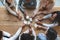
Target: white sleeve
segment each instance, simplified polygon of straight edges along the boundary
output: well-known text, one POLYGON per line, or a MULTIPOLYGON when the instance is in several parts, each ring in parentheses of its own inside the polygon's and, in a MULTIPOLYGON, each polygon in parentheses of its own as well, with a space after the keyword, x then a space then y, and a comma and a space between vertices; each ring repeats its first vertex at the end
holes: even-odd
POLYGON ((58 23, 54 23, 50 24, 42 23, 43 26, 48 27, 54 27, 58 25, 58 23))
POLYGON ((11 34, 7 32, 3 31, 3 36, 11 37, 11 34))
POLYGON ((52 15, 53 14, 49 14, 45 16, 44 15, 43 19, 46 19, 51 17, 52 15))
POLYGON ((19 16, 15 13, 17 12, 15 12, 9 7, 8 6, 6 3, 4 5, 8 11, 12 14, 16 16, 19 16))
POLYGON ((8 40, 10 38, 2 37, 2 40, 8 40))
POLYGON ((40 6, 40 0, 36 0, 37 3, 36 8, 37 10, 40 6))
POLYGON ((9 39, 9 40, 13 40, 17 39, 17 38, 21 32, 22 31, 22 27, 20 27, 14 35, 10 38, 9 39))
POLYGON ((33 28, 32 29, 32 33, 35 38, 33 39, 36 40, 36 34, 33 28))
POLYGON ((18 12, 18 10, 19 0, 15 0, 16 2, 16 12, 18 12))

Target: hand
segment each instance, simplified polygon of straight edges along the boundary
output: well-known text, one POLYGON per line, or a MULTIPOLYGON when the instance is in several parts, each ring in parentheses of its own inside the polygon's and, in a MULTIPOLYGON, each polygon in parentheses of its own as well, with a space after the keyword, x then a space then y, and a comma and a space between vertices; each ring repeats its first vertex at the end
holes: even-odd
POLYGON ((38 10, 34 10, 34 12, 32 13, 37 14, 38 12, 38 10))
POLYGON ((28 12, 26 11, 24 11, 24 15, 27 16, 28 12))
POLYGON ((41 21, 44 20, 42 19, 44 18, 41 18, 37 20, 41 21))
POLYGON ((22 27, 22 29, 25 28, 25 23, 22 27))
POLYGON ((38 25, 42 25, 42 22, 38 22, 40 21, 36 22, 38 25))
POLYGON ((32 18, 33 19, 34 19, 36 15, 34 15, 30 17, 32 18))
POLYGON ((29 34, 32 34, 32 29, 30 27, 29 32, 29 34))
POLYGON ((23 18, 19 15, 22 15, 20 13, 22 12, 18 11, 17 14, 19 19, 21 20, 23 18))

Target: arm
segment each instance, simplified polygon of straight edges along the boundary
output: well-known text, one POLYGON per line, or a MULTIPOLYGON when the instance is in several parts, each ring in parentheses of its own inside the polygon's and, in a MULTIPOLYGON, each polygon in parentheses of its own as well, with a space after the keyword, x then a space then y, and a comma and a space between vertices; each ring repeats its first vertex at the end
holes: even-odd
POLYGON ((43 19, 47 19, 51 17, 52 15, 53 14, 49 14, 45 16, 44 15, 43 19))
POLYGON ((40 5, 40 0, 36 0, 37 3, 36 8, 37 9, 39 9, 40 5))
POLYGON ((42 23, 43 26, 48 27, 53 27, 58 26, 58 23, 54 23, 50 24, 42 23))
POLYGON ((46 7, 49 11, 50 10, 52 9, 54 5, 54 0, 53 2, 48 4, 46 7))
POLYGON ((22 6, 23 4, 23 0, 19 0, 19 5, 18 3, 19 6, 19 8, 24 14, 24 10, 22 6))
POLYGON ((35 38, 33 39, 36 40, 36 34, 33 28, 30 29, 32 29, 32 33, 35 38))
POLYGON ((2 3, 3 4, 5 4, 5 0, 0 0, 2 3))
POLYGON ((36 8, 34 12, 35 15, 39 10, 40 6, 40 0, 36 0, 37 4, 36 3, 36 8))
POLYGON ((8 11, 12 14, 16 16, 19 16, 15 13, 17 12, 15 12, 5 3, 4 5, 8 11))
POLYGON ((22 31, 22 27, 20 27, 14 35, 10 38, 9 39, 9 40, 13 40, 17 39, 17 38, 21 32, 22 31))
POLYGON ((16 4, 16 12, 18 12, 19 1, 21 0, 16 0, 18 1, 15 0, 16 4))
POLYGON ((23 2, 23 0, 19 0, 19 5, 18 6, 19 10, 23 13, 24 18, 25 18, 27 14, 26 10, 24 10, 23 6, 22 8, 23 2))
POLYGON ((7 32, 3 31, 3 36, 11 37, 11 34, 7 32))
POLYGON ((2 1, 1 1, 8 11, 12 14, 16 16, 19 16, 15 13, 17 12, 15 12, 6 4, 5 0, 4 0, 2 1))
POLYGON ((53 15, 51 14, 49 14, 39 19, 34 20, 37 22, 37 21, 41 21, 49 18, 53 15))

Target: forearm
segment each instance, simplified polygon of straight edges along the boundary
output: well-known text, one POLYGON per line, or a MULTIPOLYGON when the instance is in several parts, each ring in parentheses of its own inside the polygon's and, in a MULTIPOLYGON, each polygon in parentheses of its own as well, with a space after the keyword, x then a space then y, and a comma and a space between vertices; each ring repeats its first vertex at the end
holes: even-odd
POLYGON ((21 32, 22 31, 22 27, 20 27, 17 31, 10 39, 14 40, 17 39, 17 38, 21 32))
POLYGON ((34 10, 34 14, 37 14, 38 10, 39 12, 40 4, 40 0, 36 0, 37 5, 36 3, 36 9, 34 10))
POLYGON ((11 37, 11 34, 7 32, 3 31, 1 32, 3 32, 3 36, 11 37))
POLYGON ((49 4, 49 6, 48 4, 46 8, 49 10, 51 10, 53 8, 54 4, 54 3, 55 2, 49 4))
POLYGON ((54 23, 50 24, 42 23, 43 26, 48 27, 53 27, 58 26, 58 23, 54 23))
POLYGON ((8 11, 12 14, 16 16, 18 16, 16 12, 14 11, 9 7, 7 6, 9 5, 5 4, 4 5, 8 11))
POLYGON ((51 17, 52 15, 53 14, 49 14, 45 16, 44 15, 43 19, 47 19, 51 17))
POLYGON ((32 29, 32 33, 35 38, 33 39, 36 40, 36 34, 33 28, 32 29))

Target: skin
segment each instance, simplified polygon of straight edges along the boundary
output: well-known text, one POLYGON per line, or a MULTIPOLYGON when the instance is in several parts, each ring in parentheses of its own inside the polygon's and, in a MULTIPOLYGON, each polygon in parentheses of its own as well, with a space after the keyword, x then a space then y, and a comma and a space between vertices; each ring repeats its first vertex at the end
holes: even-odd
MULTIPOLYGON (((14 10, 17 14, 20 21, 22 18, 20 14, 22 13, 19 9, 17 12, 14 10)), ((13 1, 14 0, 7 0, 7 2, 11 4, 13 1)), ((13 9, 13 8, 9 6, 12 11, 13 9)))
POLYGON ((12 3, 13 0, 7 0, 8 3, 12 3))
POLYGON ((39 11, 34 15, 33 15, 32 19, 33 18, 37 15, 40 15, 41 13, 46 14, 51 12, 52 10, 50 9, 52 9, 54 5, 54 0, 53 1, 51 0, 52 1, 48 0, 41 0, 40 3, 40 8, 36 9, 39 11), (43 7, 46 7, 46 10, 43 9, 43 7), (49 3, 52 2, 53 2, 53 3, 49 3))
POLYGON ((44 32, 45 30, 44 34, 47 34, 48 28, 46 27, 44 27, 40 25, 41 26, 36 27, 43 30, 44 32))
POLYGON ((56 12, 55 15, 54 13, 52 17, 55 18, 57 16, 56 12))
POLYGON ((41 0, 41 1, 40 5, 41 3, 39 11, 37 14, 42 14, 40 13, 46 14, 51 12, 52 10, 51 9, 53 8, 54 4, 55 3, 51 0, 52 1, 48 0, 41 0), (46 10, 43 9, 43 7, 46 7, 46 10), (53 3, 52 4, 52 2, 53 2, 53 3))
POLYGON ((26 25, 25 23, 22 27, 26 28, 24 27, 27 26, 29 27, 29 34, 32 34, 32 29, 31 25, 26 25))

